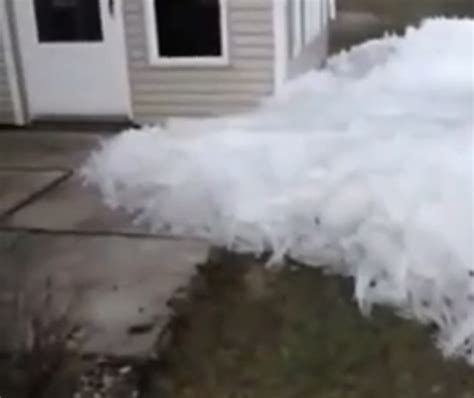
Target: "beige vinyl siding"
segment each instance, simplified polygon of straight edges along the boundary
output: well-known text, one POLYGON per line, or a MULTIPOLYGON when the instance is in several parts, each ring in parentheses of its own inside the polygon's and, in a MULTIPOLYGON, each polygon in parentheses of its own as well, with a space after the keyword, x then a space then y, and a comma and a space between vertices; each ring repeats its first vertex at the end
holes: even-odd
POLYGON ((246 111, 255 107, 260 99, 273 93, 274 44, 273 39, 273 7, 272 0, 228 0, 228 23, 229 66, 167 67, 150 65, 149 60, 145 21, 144 0, 125 0, 124 5, 124 14, 131 85, 131 94, 134 117, 139 122, 153 121, 165 116, 212 116, 246 111))
POLYGON ((14 123, 14 114, 12 101, 9 87, 7 69, 5 55, 4 38, 2 35, 2 31, 0 28, 0 124, 10 124, 14 123))

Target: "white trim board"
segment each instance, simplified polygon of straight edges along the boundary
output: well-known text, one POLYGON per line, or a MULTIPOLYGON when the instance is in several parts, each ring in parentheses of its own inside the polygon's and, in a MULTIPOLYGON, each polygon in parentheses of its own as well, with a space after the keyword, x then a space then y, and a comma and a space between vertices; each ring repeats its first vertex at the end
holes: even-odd
POLYGON ((273 15, 274 47, 274 93, 277 94, 283 86, 287 78, 288 58, 288 0, 274 0, 273 5, 273 15))
POLYGON ((302 0, 291 0, 292 10, 291 8, 292 30, 291 34, 292 42, 292 49, 291 54, 294 59, 300 54, 304 47, 303 40, 303 15, 302 13, 303 9, 302 5, 302 0))
POLYGON ((330 4, 330 10, 329 15, 330 13, 330 19, 335 20, 337 16, 337 7, 336 0, 329 0, 330 4))
POLYGON ((126 95, 127 106, 126 115, 132 121, 134 116, 133 109, 131 87, 131 80, 129 68, 129 61, 128 57, 126 36, 125 21, 124 6, 123 2, 128 0, 118 0, 118 4, 116 4, 116 14, 115 18, 118 18, 119 26, 119 34, 121 38, 122 43, 121 50, 122 48, 121 54, 125 67, 125 74, 126 78, 123 83, 125 85, 124 88, 126 95))
POLYGON ((0 24, 1 36, 3 37, 5 62, 7 70, 7 77, 13 106, 14 118, 15 125, 24 125, 26 121, 21 97, 17 69, 14 57, 14 53, 12 39, 9 22, 7 16, 6 0, 0 0, 0 24))
POLYGON ((228 15, 228 0, 219 0, 220 8, 220 29, 221 37, 222 55, 217 57, 164 57, 159 54, 159 39, 157 29, 157 23, 155 9, 155 0, 144 0, 145 5, 144 10, 145 14, 147 43, 149 64, 153 66, 174 67, 216 67, 229 65, 229 38, 228 15))
POLYGON ((323 33, 321 27, 321 0, 304 0, 304 13, 304 45, 306 46, 312 42, 317 36, 323 33))

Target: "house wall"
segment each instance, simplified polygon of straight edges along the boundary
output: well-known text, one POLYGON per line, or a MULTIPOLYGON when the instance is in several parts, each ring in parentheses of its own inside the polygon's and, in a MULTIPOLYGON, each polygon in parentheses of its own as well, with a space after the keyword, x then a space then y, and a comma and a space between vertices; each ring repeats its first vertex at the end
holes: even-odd
POLYGON ((245 111, 255 107, 260 98, 272 94, 273 90, 274 47, 273 22, 273 0, 228 0, 229 66, 201 67, 167 67, 150 65, 147 45, 144 0, 127 0, 123 3, 131 88, 132 106, 135 119, 140 122, 154 121, 164 116, 210 116, 245 111))
POLYGON ((11 124, 15 122, 12 96, 10 90, 7 62, 7 58, 5 38, 5 30, 7 27, 7 23, 4 5, 4 0, 0 0, 0 124, 11 124))

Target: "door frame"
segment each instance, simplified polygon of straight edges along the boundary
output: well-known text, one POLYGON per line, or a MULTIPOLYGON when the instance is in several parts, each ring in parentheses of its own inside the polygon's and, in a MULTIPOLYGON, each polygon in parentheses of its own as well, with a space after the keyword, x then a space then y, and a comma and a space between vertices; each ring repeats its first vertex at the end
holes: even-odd
MULTIPOLYGON (((17 73, 21 79, 17 79, 21 85, 20 93, 23 97, 23 124, 30 123, 37 121, 44 121, 45 119, 40 116, 38 117, 33 115, 28 106, 28 88, 26 82, 23 51, 26 51, 22 47, 18 38, 18 20, 15 9, 12 3, 17 0, 0 0, 0 7, 3 2, 10 2, 7 6, 7 21, 10 17, 13 34, 13 42, 17 50, 18 64, 17 73)), ((116 40, 120 40, 120 58, 123 60, 125 69, 125 77, 122 88, 125 94, 126 109, 123 115, 118 116, 122 122, 121 116, 128 121, 133 121, 133 112, 129 64, 126 35, 123 1, 128 0, 115 0, 115 15, 119 36, 116 40)), ((72 115, 54 116, 54 120, 48 119, 50 121, 69 121, 88 122, 101 121, 99 122, 115 121, 115 115, 109 119, 109 115, 72 115)), ((109 1, 107 0, 98 0, 101 1, 109 1)))
POLYGON ((7 75, 7 81, 10 92, 11 100, 13 108, 14 125, 24 125, 26 121, 27 117, 26 113, 20 85, 19 73, 20 73, 14 39, 12 31, 13 24, 10 18, 11 14, 10 4, 6 3, 10 0, 0 0, 0 34, 3 39, 3 47, 4 57, 7 75))

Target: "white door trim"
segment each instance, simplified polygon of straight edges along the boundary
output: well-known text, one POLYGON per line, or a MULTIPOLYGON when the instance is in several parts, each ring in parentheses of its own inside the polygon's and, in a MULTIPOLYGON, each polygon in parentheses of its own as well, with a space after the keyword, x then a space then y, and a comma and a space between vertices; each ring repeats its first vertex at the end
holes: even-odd
POLYGON ((126 115, 131 121, 133 118, 133 111, 131 89, 131 83, 127 45, 125 26, 124 9, 123 2, 128 0, 115 0, 116 2, 115 8, 116 7, 115 16, 118 20, 119 34, 121 38, 122 48, 121 54, 124 61, 126 70, 125 72, 126 78, 123 84, 125 84, 124 91, 126 93, 127 111, 126 115))
POLYGON ((0 0, 0 23, 1 35, 3 39, 4 54, 7 71, 7 79, 9 86, 14 115, 14 121, 16 125, 23 125, 26 123, 25 114, 20 92, 18 71, 17 66, 15 61, 13 45, 8 16, 8 12, 6 2, 6 0, 0 0))

